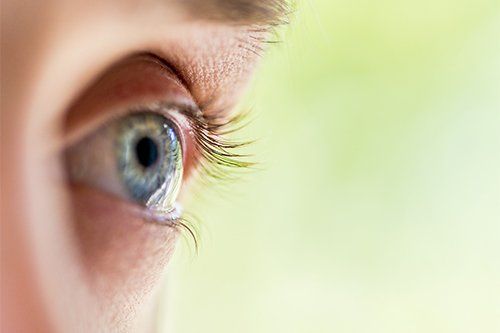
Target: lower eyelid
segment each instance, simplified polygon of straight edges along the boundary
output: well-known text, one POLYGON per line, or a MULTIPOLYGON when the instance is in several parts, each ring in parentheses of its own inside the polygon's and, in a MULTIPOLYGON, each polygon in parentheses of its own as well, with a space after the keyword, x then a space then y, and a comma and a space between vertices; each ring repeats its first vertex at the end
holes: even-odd
MULTIPOLYGON (((179 230, 173 222, 167 225, 161 225, 157 223, 150 223, 139 210, 131 204, 85 186, 77 185, 70 185, 70 191, 72 198, 75 227, 75 235, 79 241, 82 255, 87 267, 89 280, 99 286, 97 293, 100 287, 112 297, 126 291, 131 284, 147 281, 152 282, 160 277, 158 272, 162 270, 165 262, 169 259, 175 248, 179 234, 179 230), (109 279, 113 281, 112 285, 101 285, 109 279)), ((136 289, 140 290, 148 286, 138 285, 136 289)))
POLYGON ((90 186, 83 184, 70 182, 69 186, 72 192, 77 194, 80 198, 85 195, 87 198, 76 203, 80 210, 86 209, 89 207, 84 207, 83 201, 87 205, 94 205, 99 208, 95 210, 105 211, 108 214, 113 214, 119 211, 123 213, 123 216, 128 216, 135 225, 151 223, 163 226, 176 227, 176 222, 181 218, 182 212, 182 205, 176 204, 174 211, 167 215, 163 214, 156 214, 154 211, 148 210, 139 204, 123 200, 123 199, 90 186), (100 202, 96 204, 89 201, 94 199, 100 202))

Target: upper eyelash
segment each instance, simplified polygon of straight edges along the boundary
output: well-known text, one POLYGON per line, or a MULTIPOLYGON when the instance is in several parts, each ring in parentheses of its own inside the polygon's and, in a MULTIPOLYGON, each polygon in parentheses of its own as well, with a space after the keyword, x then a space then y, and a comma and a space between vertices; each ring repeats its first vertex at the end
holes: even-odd
POLYGON ((188 117, 188 120, 194 133, 196 146, 198 153, 198 164, 202 171, 202 176, 208 176, 210 180, 232 179, 229 172, 242 168, 247 169, 257 164, 248 160, 251 155, 238 153, 238 149, 249 145, 253 141, 237 141, 229 139, 227 136, 238 131, 247 125, 243 122, 247 114, 241 113, 228 119, 222 119, 216 116, 206 117, 208 116, 188 117))
POLYGON ((196 159, 198 168, 202 171, 200 175, 203 181, 228 180, 234 179, 228 174, 238 169, 249 169, 257 164, 249 159, 251 155, 238 153, 238 150, 254 142, 250 140, 244 141, 231 140, 228 136, 243 129, 247 124, 246 120, 249 113, 240 113, 230 118, 218 116, 226 113, 222 110, 214 113, 210 116, 205 115, 199 108, 194 108, 189 105, 182 105, 167 103, 161 103, 156 108, 164 110, 176 110, 185 117, 194 136, 194 148, 197 152, 196 159))
MULTIPOLYGON (((248 113, 240 113, 228 119, 217 115, 225 114, 224 110, 213 112, 213 115, 209 116, 198 107, 194 108, 190 106, 180 106, 180 110, 187 119, 194 134, 195 138, 195 148, 198 154, 198 165, 202 172, 200 178, 204 181, 227 179, 231 179, 228 169, 237 169, 253 167, 256 163, 246 160, 250 156, 237 153, 238 148, 249 145, 253 141, 234 141, 227 138, 227 135, 234 133, 245 126, 248 113)), ((175 76, 187 90, 188 85, 181 72, 180 72, 166 60, 152 52, 146 52, 142 55, 155 59, 163 66, 175 75, 175 76)), ((253 27, 249 28, 254 44, 256 40, 264 41, 253 34, 274 29, 270 24, 268 27, 253 27)), ((168 105, 167 103, 166 108, 172 107, 178 109, 180 105, 168 105)), ((250 50, 257 53, 262 50, 257 49, 250 50)))
MULTIPOLYGON (((227 181, 236 179, 235 172, 238 169, 248 169, 256 165, 256 163, 248 160, 251 155, 238 153, 238 149, 250 144, 254 141, 235 141, 227 138, 227 135, 234 133, 246 126, 247 113, 240 113, 228 119, 224 119, 215 115, 210 117, 204 116, 202 112, 193 113, 187 111, 186 116, 195 137, 195 148, 198 153, 197 162, 197 166, 201 172, 197 175, 204 184, 209 185, 220 184, 221 180, 227 181)), ((185 215, 176 221, 178 227, 188 232, 194 244, 196 253, 199 251, 199 233, 197 227, 201 226, 200 219, 191 214, 185 215)))
POLYGON ((232 179, 228 172, 243 168, 247 169, 256 165, 254 161, 249 161, 251 155, 238 153, 238 150, 252 143, 254 141, 237 141, 227 137, 242 129, 247 125, 246 121, 248 113, 241 113, 229 118, 218 116, 226 113, 222 110, 214 113, 210 116, 205 115, 203 111, 190 105, 181 105, 176 103, 164 102, 160 102, 141 107, 139 106, 129 109, 129 112, 140 111, 146 109, 162 114, 168 118, 170 110, 175 110, 185 117, 194 136, 195 149, 197 153, 197 165, 202 171, 201 175, 204 180, 224 180, 232 179))

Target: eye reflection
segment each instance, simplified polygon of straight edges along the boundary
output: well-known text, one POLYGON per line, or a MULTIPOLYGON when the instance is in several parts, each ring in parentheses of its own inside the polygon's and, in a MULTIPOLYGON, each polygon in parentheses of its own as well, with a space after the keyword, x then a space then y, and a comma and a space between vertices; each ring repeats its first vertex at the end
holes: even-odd
POLYGON ((183 169, 182 147, 173 124, 165 117, 156 113, 145 111, 131 114, 113 121, 95 131, 79 142, 68 149, 67 156, 69 167, 70 179, 75 182, 79 182, 124 198, 144 206, 155 213, 165 217, 173 219, 177 217, 176 202, 182 181, 183 169))

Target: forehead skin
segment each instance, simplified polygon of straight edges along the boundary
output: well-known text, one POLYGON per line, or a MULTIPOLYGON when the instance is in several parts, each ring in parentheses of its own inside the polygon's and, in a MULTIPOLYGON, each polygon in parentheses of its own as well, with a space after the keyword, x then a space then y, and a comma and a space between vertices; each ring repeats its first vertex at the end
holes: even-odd
MULTIPOLYGON (((128 1, 122 0, 92 1, 75 0, 29 1, 4 0, 2 4, 1 55, 1 159, 2 297, 2 328, 6 331, 95 331, 99 326, 101 312, 92 301, 81 277, 79 259, 70 228, 67 198, 62 190, 61 169, 53 150, 61 139, 64 113, 73 100, 103 71, 115 61, 134 52, 151 52, 163 58, 176 69, 197 102, 208 112, 231 109, 248 79, 258 58, 259 43, 266 35, 265 26, 277 20, 281 8, 276 1, 177 1, 169 0, 128 1)), ((116 310, 116 326, 107 329, 118 331, 137 326, 137 314, 142 303, 128 300, 126 306, 116 310)), ((153 284, 130 293, 147 293, 156 288, 153 284)))

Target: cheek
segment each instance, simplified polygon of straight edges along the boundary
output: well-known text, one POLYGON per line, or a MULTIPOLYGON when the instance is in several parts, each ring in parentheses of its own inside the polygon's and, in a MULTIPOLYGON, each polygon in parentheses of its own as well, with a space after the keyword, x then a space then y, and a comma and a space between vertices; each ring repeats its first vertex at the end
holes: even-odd
POLYGON ((157 286, 174 251, 179 232, 174 227, 159 225, 146 221, 131 208, 129 204, 87 187, 72 185, 71 192, 76 237, 80 251, 87 280, 98 302, 114 320, 137 312, 139 307, 152 300, 153 291, 157 286))

